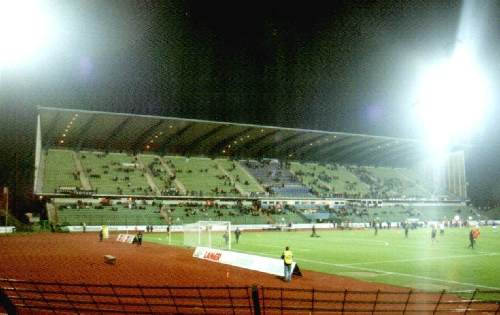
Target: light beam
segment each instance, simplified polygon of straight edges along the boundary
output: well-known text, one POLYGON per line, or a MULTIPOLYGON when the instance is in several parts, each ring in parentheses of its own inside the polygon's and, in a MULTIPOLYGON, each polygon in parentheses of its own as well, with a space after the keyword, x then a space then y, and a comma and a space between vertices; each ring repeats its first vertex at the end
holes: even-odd
POLYGON ((44 46, 47 41, 50 34, 50 19, 42 6, 43 2, 34 0, 0 0, 0 67, 14 65, 28 60, 44 46))

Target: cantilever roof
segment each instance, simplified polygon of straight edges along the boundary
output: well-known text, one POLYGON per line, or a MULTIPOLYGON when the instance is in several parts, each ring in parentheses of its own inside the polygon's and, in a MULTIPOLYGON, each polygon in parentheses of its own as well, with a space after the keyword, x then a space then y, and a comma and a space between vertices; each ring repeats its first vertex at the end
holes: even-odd
POLYGON ((409 165, 421 159, 422 145, 418 140, 356 134, 266 126, 176 118, 80 110, 39 107, 41 139, 44 147, 64 147, 74 149, 88 149, 116 151, 151 152, 187 155, 222 156, 245 158, 273 157, 282 159, 367 165, 379 165, 402 166, 409 165))

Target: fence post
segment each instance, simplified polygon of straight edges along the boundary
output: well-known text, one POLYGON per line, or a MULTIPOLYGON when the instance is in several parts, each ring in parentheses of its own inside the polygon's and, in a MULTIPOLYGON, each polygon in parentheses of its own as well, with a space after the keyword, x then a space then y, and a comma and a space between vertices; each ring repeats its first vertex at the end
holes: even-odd
POLYGON ((17 313, 14 304, 10 300, 5 292, 3 288, 0 288, 0 304, 6 311, 8 315, 16 315, 17 313))
POLYGON ((17 281, 13 280, 7 280, 9 285, 9 288, 13 288, 16 295, 16 299, 19 298, 21 299, 22 303, 20 307, 18 308, 28 308, 31 312, 31 307, 27 305, 26 300, 25 302, 25 297, 19 293, 18 289, 15 283, 12 283, 17 281))
POLYGON ((478 292, 478 289, 476 288, 473 293, 472 297, 470 299, 468 304, 466 308, 465 314, 463 315, 467 315, 467 314, 469 310, 470 306, 472 303, 475 297, 477 292, 478 292))
POLYGON ((408 293, 407 299, 405 303, 403 311, 403 315, 407 314, 406 313, 406 312, 408 305, 409 302, 412 294, 413 293, 413 289, 410 289, 408 293))
POLYGON ((125 312, 125 308, 121 301, 120 296, 116 291, 112 283, 109 283, 109 287, 111 288, 113 295, 113 297, 117 299, 118 300, 118 304, 119 304, 123 312, 124 310, 125 312))
POLYGON ((258 288, 256 285, 252 285, 252 298, 254 311, 254 315, 261 315, 260 303, 259 298, 258 288))
POLYGON ((375 300, 373 305, 372 314, 374 314, 376 309, 379 295, 380 291, 380 289, 378 289, 376 293, 375 300))
POLYGON ((230 285, 226 285, 227 290, 231 304, 232 312, 233 310, 233 315, 235 315, 235 307, 232 296, 230 287, 228 286, 230 285))
POLYGON ((315 294, 315 290, 313 287, 312 291, 311 302, 311 310, 312 314, 314 314, 314 310, 315 294))
POLYGON ((90 296, 93 302, 95 307, 96 307, 96 311, 98 311, 100 309, 99 305, 96 301, 93 294, 92 294, 88 288, 88 285, 82 282, 81 285, 82 286, 85 288, 85 292, 90 296))
POLYGON ((137 285, 140 291, 141 295, 142 298, 148 307, 150 312, 153 313, 154 313, 152 308, 148 300, 145 296, 143 289, 143 286, 141 285, 137 285))
MULTIPOLYGON (((66 291, 59 281, 57 281, 55 282, 61 291, 65 298, 65 302, 67 303, 73 308, 74 312, 78 314, 79 312, 77 307, 75 306, 66 292, 66 291)), ((38 285, 35 282, 34 284, 35 286, 42 296, 43 296, 43 291, 39 289, 38 285)), ((55 306, 52 306, 53 312, 55 306)))
POLYGON ((45 297, 44 292, 43 294, 43 290, 40 289, 38 285, 39 284, 34 283, 34 285, 36 289, 41 296, 44 301, 49 309, 50 307, 53 313, 55 313, 55 311, 54 306, 49 303, 45 297))
POLYGON ((179 313, 179 308, 176 301, 175 297, 172 293, 171 289, 168 285, 167 288, 167 290, 173 302, 173 304, 176 310, 176 313, 179 313))
POLYGON ((280 314, 283 315, 283 292, 284 288, 282 287, 280 290, 280 305, 281 311, 280 309, 280 314))
POLYGON ((345 306, 346 299, 347 295, 347 289, 345 289, 344 292, 344 294, 342 302, 342 314, 344 314, 345 306))
MULTIPOLYGON (((264 311, 262 312, 265 313, 266 307, 266 290, 265 288, 261 286, 261 290, 262 304, 260 308, 264 311)), ((281 302, 282 304, 282 299, 281 302)))
POLYGON ((197 287, 198 294, 201 302, 204 314, 207 314, 207 312, 204 301, 203 296, 201 292, 201 291, 200 287, 197 287))
POLYGON ((445 289, 443 289, 441 293, 437 302, 436 301, 436 305, 433 311, 433 314, 435 314, 438 309, 441 302, 443 296, 445 292, 445 289))

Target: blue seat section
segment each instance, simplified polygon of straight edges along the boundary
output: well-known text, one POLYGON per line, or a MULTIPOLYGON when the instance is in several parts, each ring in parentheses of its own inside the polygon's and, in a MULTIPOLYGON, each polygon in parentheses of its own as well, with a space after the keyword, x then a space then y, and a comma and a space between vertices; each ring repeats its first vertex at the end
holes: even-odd
POLYGON ((279 196, 284 197, 315 197, 310 193, 309 188, 299 185, 286 185, 282 187, 271 187, 271 195, 279 196))
POLYGON ((310 193, 310 189, 302 184, 298 179, 283 163, 276 159, 263 159, 259 161, 255 160, 243 160, 239 162, 248 172, 254 176, 257 180, 266 190, 271 196, 282 197, 315 197, 310 193))

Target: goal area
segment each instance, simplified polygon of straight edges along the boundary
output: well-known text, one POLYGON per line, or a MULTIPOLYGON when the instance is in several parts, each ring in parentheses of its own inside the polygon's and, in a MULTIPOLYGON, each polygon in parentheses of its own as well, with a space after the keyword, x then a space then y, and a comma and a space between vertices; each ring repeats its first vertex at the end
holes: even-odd
POLYGON ((205 247, 231 250, 231 223, 228 221, 199 221, 195 223, 187 224, 183 224, 184 245, 191 247, 201 246, 205 247))

